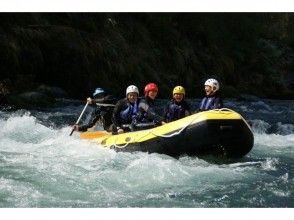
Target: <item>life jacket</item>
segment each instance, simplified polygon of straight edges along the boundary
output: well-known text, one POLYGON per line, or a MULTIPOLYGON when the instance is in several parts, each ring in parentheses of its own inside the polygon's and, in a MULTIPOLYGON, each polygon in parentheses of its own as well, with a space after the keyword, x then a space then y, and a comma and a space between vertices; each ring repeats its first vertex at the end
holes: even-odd
POLYGON ((201 102, 199 107, 199 111, 204 111, 208 110, 217 109, 223 108, 223 104, 221 92, 217 91, 211 95, 207 96, 204 97, 201 102))
POLYGON ((167 109, 166 117, 165 118, 166 122, 170 122, 181 118, 185 117, 185 114, 186 110, 184 106, 184 103, 182 102, 178 104, 177 105, 173 99, 172 101, 169 105, 167 109))
MULTIPOLYGON (((133 122, 134 124, 139 123, 146 123, 153 122, 153 120, 150 120, 148 116, 148 113, 145 111, 141 109, 140 108, 137 114, 133 119, 133 122)), ((153 108, 154 106, 154 101, 148 97, 145 97, 145 99, 140 99, 142 100, 138 103, 142 102, 147 105, 150 107, 148 108, 153 108)))
POLYGON ((120 117, 123 123, 130 123, 132 121, 133 117, 135 117, 137 115, 138 111, 138 102, 135 102, 133 105, 129 103, 128 102, 128 107, 124 110, 120 112, 120 117))
POLYGON ((148 115, 147 112, 139 111, 137 115, 134 119, 134 122, 132 123, 147 123, 151 121, 148 119, 148 115))
POLYGON ((200 108, 198 108, 202 111, 213 109, 214 104, 216 97, 214 96, 210 96, 212 97, 206 96, 208 97, 204 97, 201 102, 200 104, 200 108))

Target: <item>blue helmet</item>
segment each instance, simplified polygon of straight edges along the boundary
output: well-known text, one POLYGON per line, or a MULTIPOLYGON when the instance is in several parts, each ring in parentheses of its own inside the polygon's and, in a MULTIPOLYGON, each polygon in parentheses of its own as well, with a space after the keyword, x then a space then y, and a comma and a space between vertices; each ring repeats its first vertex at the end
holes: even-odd
POLYGON ((105 94, 105 91, 101 88, 96 88, 93 94, 93 97, 96 97, 94 96, 105 94))

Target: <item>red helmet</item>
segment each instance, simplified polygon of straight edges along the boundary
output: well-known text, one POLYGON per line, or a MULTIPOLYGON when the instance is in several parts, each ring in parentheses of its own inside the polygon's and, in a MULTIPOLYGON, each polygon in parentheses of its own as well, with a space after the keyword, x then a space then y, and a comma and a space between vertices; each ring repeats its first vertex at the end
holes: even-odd
POLYGON ((157 85, 154 83, 149 83, 145 86, 144 91, 145 97, 147 95, 149 91, 154 91, 158 92, 158 90, 159 90, 157 85))

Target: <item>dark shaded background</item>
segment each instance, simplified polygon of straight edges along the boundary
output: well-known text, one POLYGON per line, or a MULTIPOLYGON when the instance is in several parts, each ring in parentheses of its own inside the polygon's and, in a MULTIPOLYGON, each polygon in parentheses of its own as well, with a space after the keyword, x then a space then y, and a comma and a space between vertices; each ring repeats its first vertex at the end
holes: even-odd
POLYGON ((121 96, 125 94, 125 88, 130 84, 136 84, 142 91, 145 84, 151 81, 157 82, 160 87, 160 98, 169 98, 173 87, 180 84, 186 87, 188 97, 202 97, 203 83, 207 77, 215 77, 221 81, 224 95, 228 97, 237 97, 241 94, 246 93, 266 98, 289 99, 294 99, 294 65, 293 61, 294 31, 294 13, 289 13, 0 13, 0 83, 8 88, 11 93, 19 93, 33 90, 42 84, 63 88, 72 98, 84 98, 90 95, 95 87, 100 86, 116 95, 121 96))

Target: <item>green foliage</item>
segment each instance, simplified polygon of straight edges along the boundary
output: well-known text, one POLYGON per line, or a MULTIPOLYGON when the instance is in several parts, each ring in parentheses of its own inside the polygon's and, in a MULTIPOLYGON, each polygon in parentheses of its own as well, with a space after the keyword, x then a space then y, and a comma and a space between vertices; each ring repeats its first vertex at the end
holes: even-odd
POLYGON ((234 97, 244 92, 265 97, 282 98, 283 93, 289 98, 293 92, 293 85, 291 76, 293 72, 293 39, 294 15, 285 13, 5 13, 0 16, 0 80, 7 79, 11 81, 15 92, 19 92, 32 89, 42 83, 63 88, 72 96, 82 98, 89 95, 95 87, 100 86, 112 93, 119 96, 123 96, 126 87, 130 84, 135 84, 140 87, 142 92, 145 84, 152 81, 158 83, 160 87, 160 97, 165 98, 170 97, 170 92, 175 85, 183 85, 186 89, 189 96, 203 96, 203 83, 207 77, 215 77, 221 81, 224 95, 234 97))

